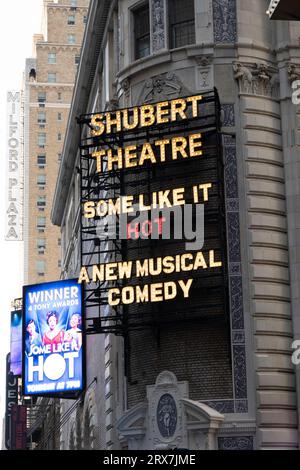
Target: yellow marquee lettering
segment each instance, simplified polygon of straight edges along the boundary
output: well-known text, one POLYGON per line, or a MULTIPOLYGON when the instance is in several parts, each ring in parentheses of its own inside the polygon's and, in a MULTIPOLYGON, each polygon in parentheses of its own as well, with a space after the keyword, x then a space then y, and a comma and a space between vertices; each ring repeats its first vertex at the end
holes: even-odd
POLYGON ((100 282, 104 281, 104 266, 103 264, 98 267, 97 265, 93 265, 93 272, 92 270, 93 276, 93 282, 95 282, 100 281, 100 282))
POLYGON ((144 285, 142 289, 140 286, 136 286, 136 302, 138 303, 149 302, 149 292, 148 285, 144 285))
POLYGON ((82 267, 80 273, 78 281, 78 283, 87 282, 85 283, 90 283, 90 281, 87 270, 85 267, 82 267))
POLYGON ((188 281, 179 280, 178 282, 183 292, 185 298, 189 297, 189 291, 193 281, 193 279, 189 279, 188 281))
POLYGON ((196 96, 189 97, 187 98, 187 102, 191 102, 192 104, 192 114, 194 118, 199 116, 198 109, 198 102, 202 100, 204 98, 200 95, 196 95, 196 96))
POLYGON ((120 304, 120 300, 118 297, 119 293, 120 295, 120 290, 116 288, 111 288, 113 289, 109 289, 108 294, 108 304, 112 306, 116 306, 120 304))
POLYGON ((200 268, 207 269, 207 265, 202 252, 197 252, 195 261, 194 262, 194 270, 196 270, 200 268))
POLYGON ((220 267, 222 266, 222 262, 221 261, 219 262, 215 262, 215 254, 214 250, 210 250, 209 253, 209 265, 211 268, 215 268, 220 267))
POLYGON ((160 124, 169 122, 169 117, 162 117, 169 114, 169 103, 168 101, 164 101, 157 104, 157 123, 160 124), (166 108, 167 106, 167 110, 162 108, 166 108))
POLYGON ((155 121, 155 117, 154 108, 152 105, 145 105, 140 108, 141 117, 141 121, 140 123, 141 127, 145 127, 153 125, 155 121))
POLYGON ((177 294, 177 288, 175 282, 167 282, 165 283, 164 284, 164 296, 165 300, 171 300, 175 298, 177 294))
POLYGON ((187 145, 187 141, 186 138, 182 137, 176 137, 172 138, 172 159, 174 160, 178 159, 177 158, 179 152, 183 158, 188 158, 188 155, 185 149, 186 149, 187 145))
POLYGON ((149 272, 148 259, 142 260, 144 261, 138 260, 136 262, 136 277, 141 277, 148 276, 149 272))
POLYGON ((94 218, 96 214, 95 207, 95 203, 90 201, 85 203, 84 204, 84 217, 88 219, 93 218, 94 218))
POLYGON ((163 283, 155 283, 157 284, 152 284, 150 285, 151 299, 152 302, 158 302, 163 301, 163 283))
POLYGON ((142 149, 141 155, 139 161, 139 165, 141 166, 143 165, 145 160, 151 160, 151 163, 156 163, 156 158, 154 154, 153 150, 150 143, 144 143, 142 149))
POLYGON ((189 135, 189 141, 190 157, 193 157, 200 156, 203 154, 202 150, 198 150, 201 148, 202 148, 202 142, 200 141, 198 142, 194 140, 201 139, 201 134, 199 133, 197 134, 195 134, 189 135))

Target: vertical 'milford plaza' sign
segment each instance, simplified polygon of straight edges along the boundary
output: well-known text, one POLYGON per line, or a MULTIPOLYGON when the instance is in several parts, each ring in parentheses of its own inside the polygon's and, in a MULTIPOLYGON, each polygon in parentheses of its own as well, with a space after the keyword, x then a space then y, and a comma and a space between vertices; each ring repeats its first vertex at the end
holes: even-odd
POLYGON ((21 241, 23 236, 22 231, 23 203, 22 180, 22 160, 21 143, 20 120, 21 98, 21 93, 16 91, 9 91, 7 94, 7 160, 6 164, 7 172, 6 181, 7 187, 6 196, 7 194, 6 210, 5 239, 8 241, 21 241))

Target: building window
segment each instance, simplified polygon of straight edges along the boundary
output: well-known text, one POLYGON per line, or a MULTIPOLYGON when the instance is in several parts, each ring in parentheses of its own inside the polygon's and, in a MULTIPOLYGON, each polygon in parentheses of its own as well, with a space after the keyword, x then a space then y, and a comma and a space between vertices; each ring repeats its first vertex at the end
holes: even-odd
POLYGON ((46 175, 38 175, 37 178, 37 184, 40 189, 44 189, 46 184, 46 175))
POLYGON ((70 15, 68 16, 68 20, 67 24, 70 25, 75 25, 75 15, 70 15))
POLYGON ((80 62, 80 55, 75 55, 74 61, 75 59, 75 65, 78 66, 80 62))
POLYGON ((62 140, 62 135, 63 134, 59 133, 57 135, 57 140, 60 141, 62 140))
POLYGON ((61 238, 58 238, 58 246, 61 246, 61 238))
POLYGON ((61 260, 58 260, 58 267, 61 268, 61 260))
POLYGON ((56 83, 57 80, 56 73, 48 73, 48 83, 56 83))
POLYGON ((60 153, 58 153, 58 163, 60 163, 62 159, 62 154, 60 153))
POLYGON ((45 124, 46 122, 46 113, 44 112, 38 112, 38 124, 45 124))
POLYGON ((62 113, 58 113, 57 118, 58 121, 62 121, 62 113))
POLYGON ((38 217, 37 220, 37 228, 39 232, 44 232, 44 230, 46 226, 46 217, 38 217))
POLYGON ((77 7, 77 0, 71 0, 71 7, 77 7))
POLYGON ((45 261, 37 261, 36 263, 36 267, 37 273, 39 276, 44 276, 45 274, 45 261))
POLYGON ((87 22, 87 16, 85 16, 87 15, 83 16, 83 24, 86 24, 87 22))
POLYGON ((76 42, 75 35, 73 34, 69 34, 67 38, 68 42, 68 44, 75 44, 76 42))
POLYGON ((170 47, 171 49, 195 43, 195 21, 194 0, 185 0, 184 2, 181 0, 168 0, 169 22, 169 27, 170 47))
POLYGON ((46 196, 38 196, 37 201, 37 206, 39 210, 44 210, 46 206, 46 196))
POLYGON ((44 148, 44 147, 46 143, 46 133, 38 133, 38 145, 40 148, 44 148))
POLYGON ((45 103, 46 101, 46 92, 38 92, 38 102, 41 103, 45 103))
POLYGON ((149 5, 148 3, 133 11, 134 19, 134 31, 135 53, 135 59, 139 59, 150 55, 150 30, 149 9, 149 5))
POLYGON ((38 254, 43 254, 45 253, 46 245, 46 239, 42 238, 41 239, 37 239, 37 246, 38 254))
POLYGON ((37 164, 39 168, 44 168, 46 164, 46 156, 45 154, 41 154, 37 156, 37 164))
POLYGON ((48 53, 48 64, 56 64, 56 53, 55 53, 51 52, 53 53, 48 53))
POLYGON ((58 94, 58 101, 61 101, 62 99, 62 93, 60 92, 58 92, 57 96, 58 94))

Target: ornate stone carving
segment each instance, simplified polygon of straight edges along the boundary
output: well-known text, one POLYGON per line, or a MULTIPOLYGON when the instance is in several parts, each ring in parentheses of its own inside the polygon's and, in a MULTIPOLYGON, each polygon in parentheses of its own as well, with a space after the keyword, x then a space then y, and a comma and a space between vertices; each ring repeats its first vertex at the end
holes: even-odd
POLYGON ((236 400, 235 403, 235 412, 238 413, 247 413, 248 411, 248 401, 246 399, 242 399, 240 400, 236 400))
POLYGON ((233 64, 234 78, 238 81, 240 90, 240 92, 250 93, 252 89, 253 81, 253 76, 250 70, 242 64, 238 62, 234 62, 233 64))
POLYGON ((239 88, 239 92, 242 93, 256 95, 267 96, 275 98, 279 98, 279 76, 278 71, 274 68, 262 63, 247 64, 243 64, 239 62, 234 62, 233 65, 234 77, 238 82, 239 88))
POLYGON ((131 87, 130 83, 130 79, 128 77, 123 80, 122 81, 120 85, 120 90, 118 94, 119 98, 122 92, 124 95, 124 106, 129 106, 130 104, 131 87))
POLYGON ((195 58, 197 65, 201 66, 202 67, 206 67, 212 64, 213 60, 212 56, 207 56, 207 55, 205 56, 198 56, 195 58))
POLYGON ((165 32, 164 23, 165 25, 164 18, 164 0, 152 0, 152 48, 153 52, 155 52, 165 48, 165 32))
POLYGON ((184 424, 185 420, 182 405, 179 398, 187 396, 188 392, 187 382, 182 382, 178 383, 176 376, 171 371, 162 371, 157 377, 155 385, 147 387, 147 397, 149 405, 149 416, 151 416, 151 421, 149 424, 149 439, 153 441, 153 446, 158 449, 162 446, 175 447, 181 446, 186 442, 187 438, 184 424))
POLYGON ((290 83, 292 83, 296 80, 299 80, 300 78, 300 72, 299 68, 297 71, 297 65, 292 63, 289 63, 287 67, 288 78, 290 83))
POLYGON ((218 444, 219 450, 253 450, 253 437, 251 436, 245 436, 241 437, 224 437, 218 439, 218 444))
POLYGON ((130 91, 130 80, 131 79, 128 78, 124 79, 121 83, 121 88, 125 94, 128 94, 130 91))
MULTIPOLYGON (((242 281, 241 272, 240 228, 239 215, 238 192, 238 178, 237 169, 236 146, 235 140, 230 136, 224 136, 223 139, 225 163, 225 182, 226 204, 228 249, 229 273, 230 309, 231 317, 231 334, 233 346, 233 359, 234 399, 231 412, 244 413, 248 411, 247 396, 246 363, 244 321, 242 281), (240 398, 244 400, 236 400, 240 398)), ((253 74, 241 65, 235 67, 236 73, 238 79, 243 80, 246 87, 251 85, 253 78, 253 74)), ((268 74, 264 68, 259 68, 259 72, 262 80, 267 80, 268 74)), ((228 107, 227 111, 231 113, 231 121, 234 125, 234 112, 233 105, 223 105, 228 107)))
POLYGON ((169 438, 173 436, 175 432, 177 423, 177 409, 176 404, 173 397, 168 393, 161 396, 157 405, 157 410, 156 414, 157 420, 157 425, 161 435, 165 438, 169 438))
POLYGON ((234 400, 227 400, 221 401, 223 400, 218 400, 216 401, 202 401, 210 407, 223 414, 234 413, 234 400))
POLYGON ((174 373, 169 371, 163 371, 157 376, 156 383, 157 386, 163 386, 168 385, 177 384, 177 379, 174 373))
POLYGON ((239 202, 238 198, 227 198, 226 201, 226 208, 227 212, 238 212, 239 208, 239 202))
POLYGON ((216 43, 232 43, 236 42, 236 33, 237 29, 236 24, 236 0, 213 0, 213 10, 214 32, 214 39, 216 43))
POLYGON ((234 105, 232 104, 223 104, 221 107, 221 120, 222 126, 227 127, 233 127, 235 126, 235 122, 234 105))
POLYGON ((234 365, 233 363, 235 382, 234 380, 235 392, 235 398, 247 398, 247 390, 246 367, 246 354, 244 345, 234 345, 233 348, 234 355, 233 353, 234 365))
POLYGON ((196 56, 196 62, 198 66, 196 69, 197 73, 196 78, 196 86, 197 90, 201 91, 205 91, 213 88, 214 84, 213 76, 213 72, 212 57, 210 56, 196 56))
POLYGON ((240 241, 239 218, 239 214, 235 212, 227 212, 228 234, 229 257, 230 262, 240 262, 240 241))
POLYGON ((230 289, 231 305, 232 327, 234 329, 244 329, 243 308, 242 285, 242 280, 241 276, 230 276, 230 289))
POLYGON ((232 336, 232 340, 233 344, 244 344, 245 342, 245 335, 244 330, 238 331, 240 330, 234 330, 232 336))
POLYGON ((182 82, 178 78, 175 73, 169 71, 169 73, 156 76, 147 80, 143 87, 138 100, 138 103, 143 103, 159 101, 167 99, 172 99, 189 93, 189 91, 184 88, 182 82))
POLYGON ((229 262, 229 275, 232 276, 241 276, 241 263, 239 262, 229 262))
POLYGON ((225 146, 224 152, 225 162, 225 167, 226 189, 226 199, 238 199, 238 190, 237 173, 236 150, 235 146, 229 146, 225 146))

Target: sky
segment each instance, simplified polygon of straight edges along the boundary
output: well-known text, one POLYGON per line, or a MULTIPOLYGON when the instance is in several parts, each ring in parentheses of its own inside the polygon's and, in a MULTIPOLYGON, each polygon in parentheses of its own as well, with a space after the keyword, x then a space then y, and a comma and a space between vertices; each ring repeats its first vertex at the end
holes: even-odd
POLYGON ((21 297, 23 281, 23 242, 4 242, 5 230, 6 193, 5 188, 6 181, 7 137, 6 96, 8 90, 21 90, 23 73, 26 58, 32 56, 33 35, 41 32, 41 24, 43 0, 11 0, 7 2, 2 2, 0 20, 0 40, 1 60, 2 64, 0 78, 0 161, 1 165, 0 178, 0 284, 0 313, 1 317, 0 330, 0 448, 2 440, 2 421, 5 410, 5 398, 6 368, 5 359, 10 347, 9 343, 10 337, 10 303, 15 298, 21 297))

